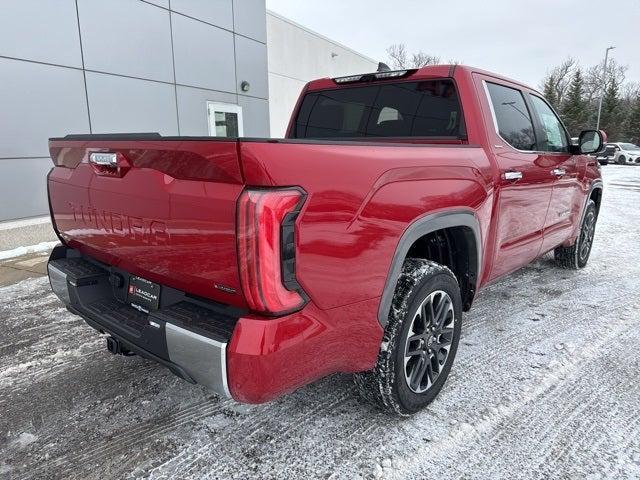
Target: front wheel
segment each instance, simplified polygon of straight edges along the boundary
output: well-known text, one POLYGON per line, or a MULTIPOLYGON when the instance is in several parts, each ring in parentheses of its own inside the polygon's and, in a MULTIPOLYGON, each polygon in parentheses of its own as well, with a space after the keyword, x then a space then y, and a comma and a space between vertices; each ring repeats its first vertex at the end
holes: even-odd
POLYGON ((597 208, 594 200, 589 200, 585 212, 580 231, 580 234, 575 244, 570 247, 557 247, 554 251, 555 260, 558 265, 564 268, 577 270, 585 267, 588 261, 592 247, 597 219, 597 208))
POLYGON ((622 165, 626 164, 626 158, 622 155, 621 154, 618 158, 618 164, 622 165))
POLYGON ((455 276, 447 267, 428 260, 418 259, 406 259, 398 282, 375 368, 371 371, 355 374, 355 383, 363 397, 390 412, 405 416, 415 413, 433 401, 443 386, 450 371, 456 354, 461 332, 462 304, 459 287, 455 276))

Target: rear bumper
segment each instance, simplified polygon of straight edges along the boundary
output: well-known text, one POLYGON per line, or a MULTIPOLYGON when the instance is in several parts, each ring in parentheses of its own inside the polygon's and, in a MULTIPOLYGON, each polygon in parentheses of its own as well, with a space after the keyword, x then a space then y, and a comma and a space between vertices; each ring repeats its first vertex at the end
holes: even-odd
POLYGON ((71 312, 80 316, 92 327, 117 339, 128 349, 142 356, 159 362, 187 381, 204 385, 223 396, 247 403, 260 403, 268 401, 332 373, 370 370, 375 364, 382 337, 382 330, 377 320, 378 298, 330 310, 320 310, 311 302, 301 311, 279 318, 267 318, 249 314, 224 306, 193 298, 181 292, 162 285, 160 309, 148 313, 137 310, 125 302, 129 274, 112 266, 105 265, 64 246, 58 246, 52 253, 48 266, 51 288, 71 312))
MULTIPOLYGON (((203 303, 184 298, 174 297, 179 301, 153 312, 148 313, 140 311, 119 300, 118 290, 126 287, 129 283, 122 273, 116 272, 77 256, 76 252, 61 246, 56 247, 48 264, 48 272, 52 290, 71 312, 80 316, 92 327, 117 339, 129 350, 141 356, 157 361, 188 382, 202 384, 224 397, 230 397, 227 379, 226 360, 227 341, 222 332, 204 331, 198 327, 204 316, 214 317, 218 312, 209 309, 203 303), (120 285, 114 285, 112 273, 121 274, 120 285)), ((171 298, 176 292, 169 292, 171 298)))

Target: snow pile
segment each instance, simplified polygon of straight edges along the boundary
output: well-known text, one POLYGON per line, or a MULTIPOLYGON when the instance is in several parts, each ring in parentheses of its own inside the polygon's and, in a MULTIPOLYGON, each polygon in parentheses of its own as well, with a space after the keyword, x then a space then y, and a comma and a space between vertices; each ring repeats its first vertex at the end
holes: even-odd
POLYGON ((0 260, 4 260, 18 257, 29 254, 46 252, 54 248, 59 242, 55 241, 50 242, 42 242, 36 245, 24 246, 18 247, 10 250, 0 251, 0 260))

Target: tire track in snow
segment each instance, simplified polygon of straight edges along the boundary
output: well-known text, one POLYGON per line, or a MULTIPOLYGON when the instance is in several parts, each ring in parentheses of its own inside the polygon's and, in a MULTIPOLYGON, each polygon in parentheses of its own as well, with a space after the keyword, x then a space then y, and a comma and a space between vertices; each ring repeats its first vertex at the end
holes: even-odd
MULTIPOLYGON (((515 417, 517 413, 544 397, 548 392, 557 387, 571 374, 577 373, 584 362, 597 359, 602 347, 625 331, 633 328, 629 321, 625 321, 610 330, 606 336, 602 336, 597 342, 587 344, 573 356, 565 359, 558 369, 549 371, 540 378, 538 386, 509 405, 503 405, 498 414, 471 425, 473 433, 483 436, 501 426, 503 422, 515 417)), ((457 449, 464 445, 469 428, 465 424, 452 432, 450 438, 437 445, 437 453, 440 457, 445 451, 457 449)), ((426 455, 402 463, 402 475, 399 475, 399 470, 390 472, 387 478, 405 478, 409 476, 415 477, 420 469, 420 462, 427 460, 426 455)), ((486 468, 482 475, 488 474, 486 468)), ((530 408, 535 411, 535 406, 530 408)))
MULTIPOLYGON (((215 401, 218 397, 210 397, 205 402, 192 405, 179 411, 175 414, 163 419, 153 418, 139 426, 112 433, 108 438, 103 440, 98 444, 87 447, 84 451, 66 456, 52 461, 48 464, 30 472, 28 478, 38 478, 52 468, 65 469, 71 467, 75 470, 88 466, 102 463, 124 453, 132 451, 139 447, 144 443, 148 443, 174 430, 182 427, 193 421, 208 417, 227 407, 230 402, 223 402, 215 401)), ((85 473, 78 471, 77 475, 82 477, 85 473)))

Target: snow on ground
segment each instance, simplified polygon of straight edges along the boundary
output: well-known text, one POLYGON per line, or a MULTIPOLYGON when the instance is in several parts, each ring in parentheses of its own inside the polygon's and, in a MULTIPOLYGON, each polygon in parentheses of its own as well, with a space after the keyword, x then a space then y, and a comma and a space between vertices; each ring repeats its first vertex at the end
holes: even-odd
POLYGON ((471 312, 465 315, 461 344, 452 374, 441 394, 428 409, 409 419, 391 418, 359 400, 348 375, 334 375, 274 402, 259 406, 239 405, 177 379, 164 368, 140 358, 113 357, 106 350, 103 339, 79 319, 66 312, 51 293, 46 278, 31 279, 0 289, 0 472, 1 478, 238 478, 481 478, 640 478, 640 314, 640 168, 604 166, 606 189, 589 267, 578 273, 556 269, 548 256, 481 292, 471 312))
POLYGON ((21 246, 10 250, 6 250, 0 251, 0 260, 4 260, 18 257, 30 254, 43 252, 50 251, 53 247, 59 243, 57 240, 52 242, 42 242, 35 245, 25 246, 21 246))

